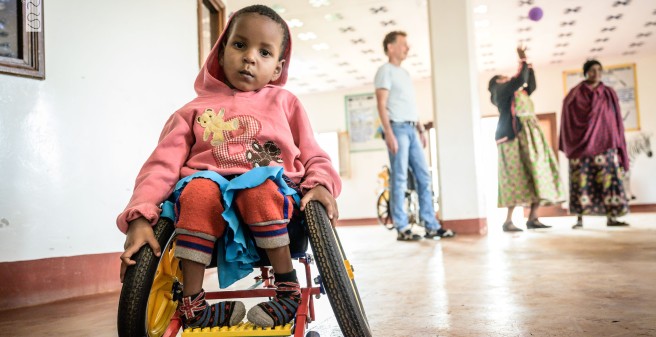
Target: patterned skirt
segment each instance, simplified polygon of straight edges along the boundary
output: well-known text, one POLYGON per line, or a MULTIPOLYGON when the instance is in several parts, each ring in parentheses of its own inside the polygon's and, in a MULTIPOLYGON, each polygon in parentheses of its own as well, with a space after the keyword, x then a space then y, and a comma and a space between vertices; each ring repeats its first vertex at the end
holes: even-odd
POLYGON ((622 179, 624 172, 620 165, 616 148, 612 149, 598 155, 569 160, 570 174, 570 213, 580 215, 603 215, 611 217, 623 216, 629 212, 628 202, 622 179))
POLYGON ((519 117, 522 128, 514 140, 498 144, 498 207, 525 206, 536 202, 542 205, 549 205, 563 202, 563 187, 559 177, 558 166, 554 153, 545 138, 534 114, 529 114, 519 117))

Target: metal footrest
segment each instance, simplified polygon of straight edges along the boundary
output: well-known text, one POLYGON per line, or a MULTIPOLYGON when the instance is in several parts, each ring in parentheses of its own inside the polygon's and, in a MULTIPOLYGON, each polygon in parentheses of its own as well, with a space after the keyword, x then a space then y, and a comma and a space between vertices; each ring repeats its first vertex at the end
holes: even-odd
POLYGON ((239 323, 238 325, 230 327, 198 328, 187 328, 182 333, 182 337, 222 337, 245 336, 292 336, 292 323, 282 326, 278 326, 271 328, 265 328, 254 326, 251 322, 246 323, 239 323))

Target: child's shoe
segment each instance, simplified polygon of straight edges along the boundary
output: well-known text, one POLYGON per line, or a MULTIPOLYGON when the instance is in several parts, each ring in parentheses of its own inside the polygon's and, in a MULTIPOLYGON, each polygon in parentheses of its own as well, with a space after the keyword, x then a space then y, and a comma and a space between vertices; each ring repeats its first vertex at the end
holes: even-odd
POLYGON ((245 315, 245 307, 243 303, 239 301, 224 301, 209 305, 205 300, 205 293, 202 289, 199 294, 185 297, 182 298, 177 310, 180 312, 180 316, 182 320, 184 328, 196 328, 232 326, 236 325, 242 321, 245 315))
POLYGON ((296 313, 301 301, 301 295, 300 286, 297 279, 295 270, 285 274, 275 274, 276 295, 271 301, 260 303, 249 310, 247 317, 250 322, 257 326, 264 327, 272 327, 286 324, 292 322, 295 318, 296 313))

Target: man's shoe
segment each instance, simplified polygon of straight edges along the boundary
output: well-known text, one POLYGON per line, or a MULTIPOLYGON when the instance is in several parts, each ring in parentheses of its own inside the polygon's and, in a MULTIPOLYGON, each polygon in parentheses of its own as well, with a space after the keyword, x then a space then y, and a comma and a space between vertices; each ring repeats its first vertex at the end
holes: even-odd
POLYGON ((399 231, 397 237, 397 241, 418 241, 422 239, 422 237, 418 234, 412 233, 411 229, 407 229, 403 231, 399 231))
POLYGON ((445 229, 441 228, 437 230, 427 230, 425 236, 424 234, 424 238, 428 239, 441 238, 449 238, 453 237, 457 234, 456 233, 449 229, 445 229))
POLYGON ((523 231, 523 230, 517 227, 510 221, 511 222, 508 222, 504 223, 502 227, 504 232, 519 232, 523 231))
POLYGON ((536 220, 530 220, 526 222, 527 229, 536 229, 551 228, 552 226, 542 224, 538 219, 534 219, 536 220))

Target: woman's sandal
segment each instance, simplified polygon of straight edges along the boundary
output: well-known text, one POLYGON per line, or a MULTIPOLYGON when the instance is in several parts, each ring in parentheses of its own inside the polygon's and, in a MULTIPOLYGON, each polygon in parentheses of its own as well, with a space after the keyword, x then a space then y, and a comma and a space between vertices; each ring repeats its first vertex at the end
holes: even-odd
POLYGON ((546 225, 541 223, 538 219, 533 219, 535 220, 528 220, 526 224, 528 230, 529 229, 539 229, 550 228, 553 226, 546 225))
POLYGON ((629 226, 629 224, 625 222, 618 221, 614 219, 608 219, 607 224, 607 226, 612 227, 624 227, 629 226))
POLYGON ((519 232, 523 231, 523 230, 515 226, 512 222, 513 221, 508 221, 510 222, 505 222, 502 227, 504 232, 519 232))

